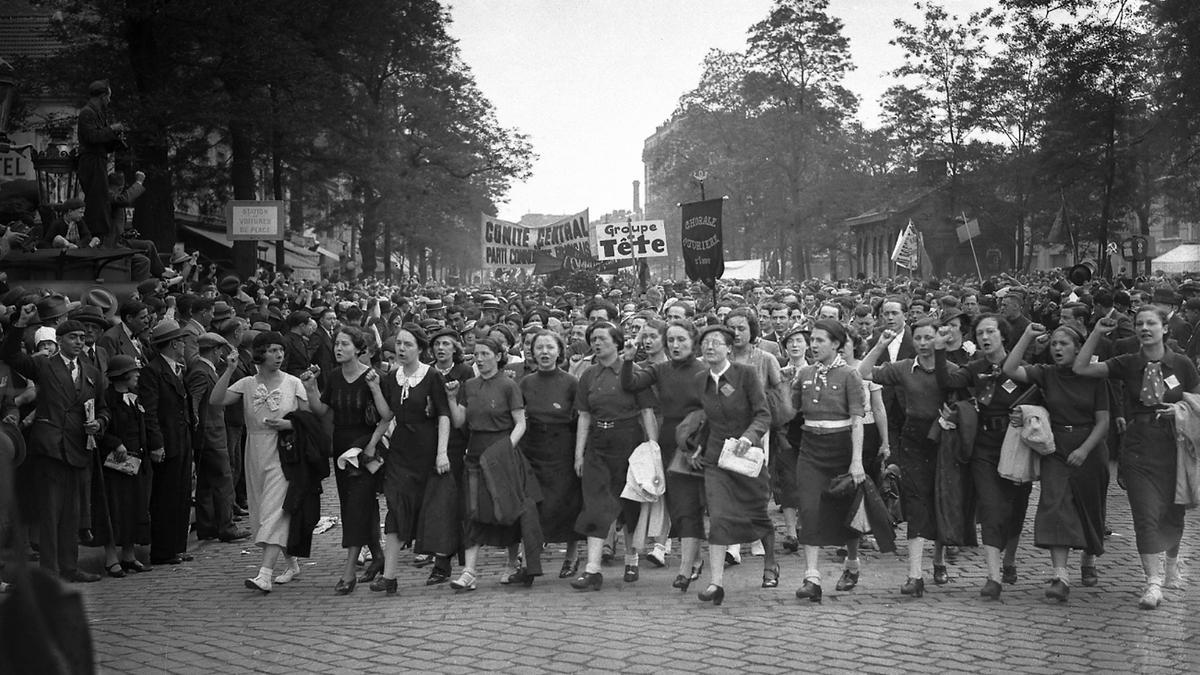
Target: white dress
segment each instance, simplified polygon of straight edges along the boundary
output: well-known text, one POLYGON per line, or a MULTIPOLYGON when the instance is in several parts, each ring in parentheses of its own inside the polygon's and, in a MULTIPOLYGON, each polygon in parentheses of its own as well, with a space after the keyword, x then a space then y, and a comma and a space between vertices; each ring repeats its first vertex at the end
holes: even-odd
POLYGON ((281 372, 281 380, 278 387, 270 391, 253 376, 247 376, 231 386, 229 391, 241 394, 247 432, 244 455, 244 471, 249 510, 250 525, 255 543, 261 546, 270 544, 287 546, 290 515, 284 512, 283 507, 288 485, 283 473, 277 449, 277 432, 264 424, 264 419, 279 419, 298 408, 297 399, 307 401, 307 395, 302 383, 297 377, 281 372))

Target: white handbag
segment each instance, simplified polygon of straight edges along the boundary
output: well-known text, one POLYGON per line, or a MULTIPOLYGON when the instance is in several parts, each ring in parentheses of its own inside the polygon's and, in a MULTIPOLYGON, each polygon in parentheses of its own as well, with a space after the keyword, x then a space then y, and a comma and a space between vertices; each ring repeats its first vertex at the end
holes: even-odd
POLYGON ((718 467, 725 470, 752 478, 758 478, 766 459, 766 454, 763 448, 752 446, 740 455, 735 452, 740 439, 728 438, 724 443, 718 462, 718 467))

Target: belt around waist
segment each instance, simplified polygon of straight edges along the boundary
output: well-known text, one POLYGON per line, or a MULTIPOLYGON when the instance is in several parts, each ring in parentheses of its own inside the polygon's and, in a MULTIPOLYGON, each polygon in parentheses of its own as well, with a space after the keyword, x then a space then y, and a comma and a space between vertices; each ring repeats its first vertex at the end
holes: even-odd
POLYGON ((826 434, 849 429, 853 427, 853 422, 847 418, 843 420, 806 420, 802 426, 802 430, 820 434, 826 434))
POLYGON ((636 418, 627 418, 629 419, 613 420, 592 420, 592 428, 603 430, 611 429, 631 424, 636 424, 637 420, 636 418))
POLYGON ((986 418, 981 418, 978 424, 978 428, 990 431, 1002 430, 1007 428, 1010 424, 1010 419, 1006 416, 1002 417, 986 418))

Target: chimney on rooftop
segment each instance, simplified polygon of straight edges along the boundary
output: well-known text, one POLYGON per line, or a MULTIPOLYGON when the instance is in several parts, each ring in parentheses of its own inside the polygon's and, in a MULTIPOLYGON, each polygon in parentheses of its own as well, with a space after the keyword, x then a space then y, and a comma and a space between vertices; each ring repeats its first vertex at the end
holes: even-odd
POLYGON ((632 208, 633 213, 640 218, 642 213, 640 194, 640 180, 632 180, 633 197, 632 208))

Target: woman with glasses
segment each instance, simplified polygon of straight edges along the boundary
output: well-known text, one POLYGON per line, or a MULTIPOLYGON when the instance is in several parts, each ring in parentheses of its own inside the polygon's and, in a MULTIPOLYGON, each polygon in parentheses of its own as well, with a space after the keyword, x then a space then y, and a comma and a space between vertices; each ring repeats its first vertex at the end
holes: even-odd
MULTIPOLYGON (((767 538, 773 531, 773 524, 767 510, 770 495, 769 473, 764 466, 754 478, 718 466, 724 445, 730 440, 733 454, 743 455, 753 446, 760 446, 763 438, 770 428, 770 416, 762 386, 753 366, 731 362, 731 351, 735 342, 734 332, 724 326, 709 326, 699 333, 702 358, 707 368, 695 376, 694 387, 700 392, 709 430, 703 454, 705 470, 705 495, 710 518, 709 539, 710 584, 699 595, 699 600, 720 605, 725 597, 723 581, 726 548, 747 541, 767 538)), ((776 587, 779 580, 779 566, 774 563, 773 550, 769 549, 764 564, 763 587, 776 587)))

